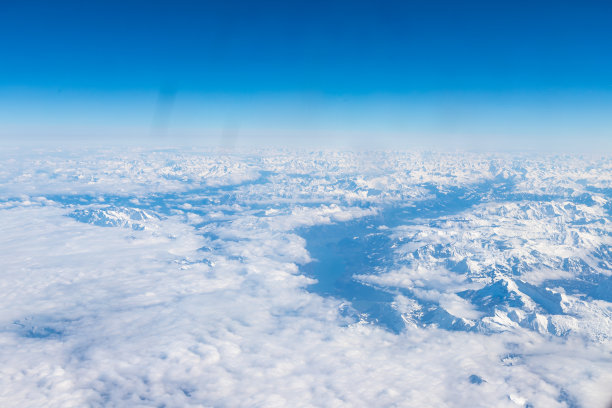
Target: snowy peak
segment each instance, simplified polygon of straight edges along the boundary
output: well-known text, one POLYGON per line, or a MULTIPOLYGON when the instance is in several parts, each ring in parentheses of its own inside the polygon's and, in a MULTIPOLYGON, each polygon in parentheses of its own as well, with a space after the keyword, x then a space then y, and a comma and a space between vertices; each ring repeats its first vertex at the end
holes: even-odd
POLYGON ((530 301, 524 294, 519 291, 516 283, 510 279, 506 278, 501 278, 477 290, 468 290, 457 293, 460 296, 468 300, 482 311, 488 313, 493 314, 495 309, 506 308, 522 308, 532 306, 533 302, 530 301))
POLYGON ((130 228, 134 230, 141 230, 150 229, 155 221, 161 218, 151 211, 134 208, 108 207, 109 208, 89 209, 78 209, 71 212, 69 216, 81 222, 104 227, 117 227, 130 228))

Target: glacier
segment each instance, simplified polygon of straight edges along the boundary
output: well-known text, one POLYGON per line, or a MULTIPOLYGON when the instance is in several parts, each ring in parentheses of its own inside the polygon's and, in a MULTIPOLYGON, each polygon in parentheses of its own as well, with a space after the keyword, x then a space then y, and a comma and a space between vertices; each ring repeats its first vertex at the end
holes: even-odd
POLYGON ((92 149, 6 149, 0 153, 1 293, 0 406, 115 406, 292 406, 607 407, 612 397, 612 156, 502 153, 253 149, 248 150, 111 148, 92 149))

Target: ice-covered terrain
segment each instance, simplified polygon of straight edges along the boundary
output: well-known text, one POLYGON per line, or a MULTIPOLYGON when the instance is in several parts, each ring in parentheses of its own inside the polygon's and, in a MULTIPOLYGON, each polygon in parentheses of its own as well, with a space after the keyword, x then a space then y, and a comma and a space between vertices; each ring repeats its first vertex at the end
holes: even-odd
POLYGON ((0 407, 253 407, 344 406, 469 407, 607 407, 612 401, 612 156, 558 155, 267 150, 237 151, 108 149, 88 150, 40 150, 6 149, 0 153, 0 407))

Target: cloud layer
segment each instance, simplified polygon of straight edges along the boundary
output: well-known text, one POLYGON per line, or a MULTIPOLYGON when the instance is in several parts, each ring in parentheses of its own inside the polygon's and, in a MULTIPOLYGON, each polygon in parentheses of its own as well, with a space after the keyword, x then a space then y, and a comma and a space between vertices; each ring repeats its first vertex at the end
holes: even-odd
POLYGON ((0 405, 21 407, 140 406, 295 406, 604 407, 610 402, 612 306, 608 292, 597 289, 610 284, 610 197, 612 160, 604 157, 536 157, 387 152, 369 156, 348 152, 262 151, 239 153, 95 150, 31 153, 16 151, 0 161, 1 289, 0 405), (362 252, 366 261, 348 264, 341 284, 351 288, 369 288, 390 298, 387 308, 404 321, 402 331, 390 330, 359 305, 366 303, 359 290, 328 296, 312 288, 324 276, 309 272, 329 263, 309 240, 319 227, 328 236, 330 260, 362 252))

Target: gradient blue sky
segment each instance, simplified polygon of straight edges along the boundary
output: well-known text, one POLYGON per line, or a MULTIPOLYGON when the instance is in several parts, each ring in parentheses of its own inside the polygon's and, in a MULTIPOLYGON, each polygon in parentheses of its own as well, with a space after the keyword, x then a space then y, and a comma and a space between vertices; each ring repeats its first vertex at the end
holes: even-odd
POLYGON ((83 141, 88 142, 127 141, 135 143, 237 145, 256 144, 325 146, 329 145, 500 148, 612 150, 612 2, 433 1, 372 2, 352 1, 269 1, 167 2, 153 1, 53 2, 3 1, 0 15, 0 137, 5 141, 83 141))

